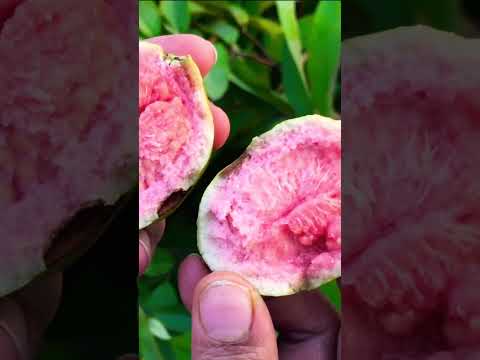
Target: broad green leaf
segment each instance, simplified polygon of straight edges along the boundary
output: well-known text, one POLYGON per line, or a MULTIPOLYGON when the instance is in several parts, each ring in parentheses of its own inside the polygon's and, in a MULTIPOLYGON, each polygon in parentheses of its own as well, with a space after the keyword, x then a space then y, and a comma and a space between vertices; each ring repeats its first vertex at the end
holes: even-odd
POLYGON ((173 256, 166 249, 162 248, 158 248, 155 253, 150 264, 145 273, 145 276, 155 277, 166 274, 171 271, 174 265, 175 260, 173 256))
POLYGON ((144 308, 147 313, 153 313, 157 311, 162 308, 172 307, 178 304, 178 300, 176 292, 172 285, 168 282, 164 282, 154 289, 149 298, 144 302, 144 308))
POLYGON ((148 321, 148 326, 151 333, 156 337, 161 340, 169 340, 172 338, 171 337, 164 325, 163 326, 162 322, 157 319, 153 318, 149 318, 148 321))
POLYGON ((189 360, 192 358, 191 355, 191 332, 186 332, 186 333, 176 337, 172 338, 171 343, 175 354, 176 360, 189 360))
POLYGON ((151 0, 139 1, 139 28, 143 36, 147 38, 156 36, 161 33, 161 19, 158 8, 155 2, 151 0))
POLYGON ((285 93, 290 104, 294 108, 296 116, 301 116, 313 113, 313 109, 309 95, 305 87, 300 73, 288 48, 284 47, 284 54, 282 64, 282 84, 283 84, 285 93))
POLYGON ((208 26, 208 30, 212 33, 216 34, 220 38, 227 43, 231 45, 237 42, 240 34, 238 29, 234 26, 223 20, 219 20, 208 26))
POLYGON ((279 19, 286 39, 287 45, 294 63, 297 68, 297 70, 306 93, 308 93, 308 89, 303 66, 302 53, 302 46, 299 25, 296 16, 295 1, 287 1, 277 0, 276 2, 279 19))
POLYGON ((316 109, 321 115, 332 116, 333 112, 333 93, 339 67, 341 46, 341 1, 328 1, 322 0, 319 4, 315 12, 309 40, 307 45, 307 49, 309 57, 307 64, 307 71, 310 82, 312 100, 316 109))
POLYGON ((311 32, 312 32, 313 20, 313 15, 308 15, 303 17, 299 20, 299 24, 301 37, 302 44, 308 44, 311 32))
POLYGON ((179 332, 185 332, 191 328, 191 319, 190 315, 183 311, 177 308, 174 312, 167 311, 157 314, 156 316, 168 330, 179 332))
POLYGON ((185 0, 164 0, 160 2, 160 7, 163 14, 173 28, 175 32, 180 33, 184 33, 189 29, 190 21, 190 14, 188 6, 188 2, 185 0))
POLYGON ((157 345, 155 339, 150 331, 148 319, 143 309, 139 308, 139 340, 141 359, 144 360, 165 360, 157 345))
POLYGON ((337 311, 340 310, 341 306, 341 294, 336 280, 334 280, 322 285, 319 289, 320 293, 321 293, 327 297, 337 310, 337 311))
POLYGON ((250 23, 251 27, 256 30, 260 31, 262 35, 263 44, 268 56, 272 59, 279 62, 282 58, 283 54, 283 49, 285 42, 285 38, 280 24, 276 22, 269 19, 258 17, 252 17, 250 23))
POLYGON ((217 100, 223 97, 228 89, 229 85, 229 75, 230 73, 229 56, 227 49, 220 43, 216 43, 215 46, 218 55, 217 62, 206 77, 205 76, 204 82, 207 92, 208 96, 213 100, 217 100))
POLYGON ((230 77, 231 82, 243 90, 259 98, 275 107, 277 110, 286 115, 292 115, 293 111, 290 105, 283 96, 271 90, 267 90, 263 89, 255 88, 249 85, 240 79, 235 75, 231 72, 230 77))

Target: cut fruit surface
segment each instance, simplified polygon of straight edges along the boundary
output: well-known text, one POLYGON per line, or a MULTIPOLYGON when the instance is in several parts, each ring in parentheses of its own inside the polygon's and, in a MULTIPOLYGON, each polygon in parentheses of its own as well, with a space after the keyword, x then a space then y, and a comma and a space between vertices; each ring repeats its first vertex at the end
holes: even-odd
POLYGON ((198 180, 208 161, 213 147, 213 121, 198 68, 190 57, 181 57, 165 54, 160 46, 147 42, 140 42, 139 51, 139 179, 140 186, 139 205, 139 228, 144 228, 159 218, 163 218, 178 205, 192 185, 198 180))
POLYGON ((340 275, 341 240, 340 219, 341 203, 340 185, 341 127, 340 122, 314 115, 283 122, 272 130, 255 139, 244 154, 235 162, 217 175, 206 191, 201 202, 198 220, 198 244, 201 254, 211 269, 237 272, 246 277, 264 295, 278 296, 316 287, 340 275))

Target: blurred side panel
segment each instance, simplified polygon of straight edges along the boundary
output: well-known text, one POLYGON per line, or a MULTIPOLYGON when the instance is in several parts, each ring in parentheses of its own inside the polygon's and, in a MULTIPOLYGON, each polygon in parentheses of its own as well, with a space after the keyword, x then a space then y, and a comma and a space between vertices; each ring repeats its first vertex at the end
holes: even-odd
POLYGON ((480 36, 478 18, 465 11, 472 3, 467 1, 408 2, 400 1, 385 2, 356 0, 346 3, 343 10, 344 41, 342 48, 342 147, 343 151, 342 166, 342 298, 343 302, 342 345, 342 359, 480 359, 479 301, 480 243, 480 152, 478 147, 480 136, 480 70, 480 36))
POLYGON ((6 0, 0 6, 0 158, 0 203, 3 210, 0 219, 0 295, 29 304, 37 302, 35 316, 41 317, 42 309, 49 305, 41 302, 50 288, 42 289, 41 284, 54 273, 64 272, 62 298, 57 313, 46 334, 29 334, 30 339, 45 339, 40 358, 50 359, 59 358, 79 359, 114 358, 124 353, 137 351, 137 292, 136 281, 138 266, 136 182, 138 178, 137 113, 138 21, 137 2, 132 0, 30 0, 18 1, 6 0))

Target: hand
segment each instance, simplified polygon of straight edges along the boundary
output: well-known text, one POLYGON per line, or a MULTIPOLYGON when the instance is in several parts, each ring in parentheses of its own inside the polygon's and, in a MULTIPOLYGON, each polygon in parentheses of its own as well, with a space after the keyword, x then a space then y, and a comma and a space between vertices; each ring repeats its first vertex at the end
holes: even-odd
POLYGON ((263 299, 250 284, 239 276, 231 273, 219 272, 210 274, 207 268, 199 256, 193 255, 184 260, 179 270, 179 287, 182 300, 192 314, 192 359, 213 359, 284 360, 309 359, 316 360, 328 360, 337 359, 337 341, 339 334, 340 323, 338 315, 325 298, 316 291, 306 292, 287 297, 263 299), (275 328, 279 331, 279 338, 276 337, 275 328))
MULTIPOLYGON (((183 35, 177 35, 161 36, 147 40, 160 45, 166 52, 178 55, 191 55, 204 77, 213 66, 217 59, 216 51, 213 45, 209 42, 195 35, 183 35)), ((139 236, 139 273, 143 274, 150 262, 155 248, 163 234, 165 227, 165 222, 161 221, 149 226, 146 230, 140 231, 139 236)), ((211 103, 210 105, 214 119, 215 130, 214 143, 214 149, 220 148, 225 142, 228 137, 230 126, 228 117, 223 110, 211 103)))
POLYGON ((47 277, 35 281, 29 285, 10 296, 0 299, 0 359, 5 360, 19 360, 30 359, 39 347, 40 341, 48 325, 53 318, 60 301, 62 284, 62 278, 61 274, 52 274, 47 277))

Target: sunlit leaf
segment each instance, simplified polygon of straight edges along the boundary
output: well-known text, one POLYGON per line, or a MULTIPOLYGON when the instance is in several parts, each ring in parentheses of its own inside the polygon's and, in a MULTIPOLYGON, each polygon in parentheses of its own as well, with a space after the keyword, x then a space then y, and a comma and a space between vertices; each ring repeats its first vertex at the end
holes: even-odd
POLYGON ((228 44, 235 44, 238 40, 240 33, 236 27, 223 20, 219 20, 208 26, 210 32, 215 34, 228 44))
POLYGON ((229 76, 230 72, 229 55, 227 50, 222 44, 218 43, 214 45, 216 46, 218 56, 217 58, 217 62, 207 75, 204 80, 208 96, 213 100, 217 100, 221 98, 225 94, 228 89, 229 85, 229 76))
POLYGON ((160 6, 162 13, 173 28, 175 32, 180 33, 184 33, 189 29, 190 21, 190 14, 188 6, 188 2, 184 0, 164 0, 160 2, 160 6))
POLYGON ((294 109, 297 116, 301 116, 311 114, 313 110, 310 97, 305 87, 300 73, 288 48, 284 47, 284 54, 282 64, 282 81, 286 95, 290 104, 294 109))
POLYGON ((312 100, 317 111, 322 115, 331 116, 333 113, 333 92, 336 80, 340 60, 341 24, 341 1, 326 1, 322 0, 319 4, 315 12, 311 28, 311 32, 307 47, 309 57, 307 65, 307 71, 310 82, 312 100))
POLYGON ((150 331, 149 325, 148 318, 143 310, 139 307, 139 342, 141 358, 144 360, 165 360, 157 345, 154 337, 150 331))
POLYGON ((170 340, 171 338, 170 333, 169 335, 168 331, 162 323, 162 322, 157 319, 153 318, 149 318, 148 321, 148 326, 151 333, 156 337, 161 340, 170 340))
POLYGON ((304 87, 308 94, 306 79, 303 67, 302 52, 302 46, 298 22, 296 16, 295 1, 287 1, 277 0, 276 3, 280 22, 286 39, 287 45, 304 87))
POLYGON ((138 10, 139 12, 139 29, 143 35, 143 36, 147 38, 159 35, 161 32, 161 19, 157 5, 154 1, 147 0, 145 1, 140 1, 138 10))

